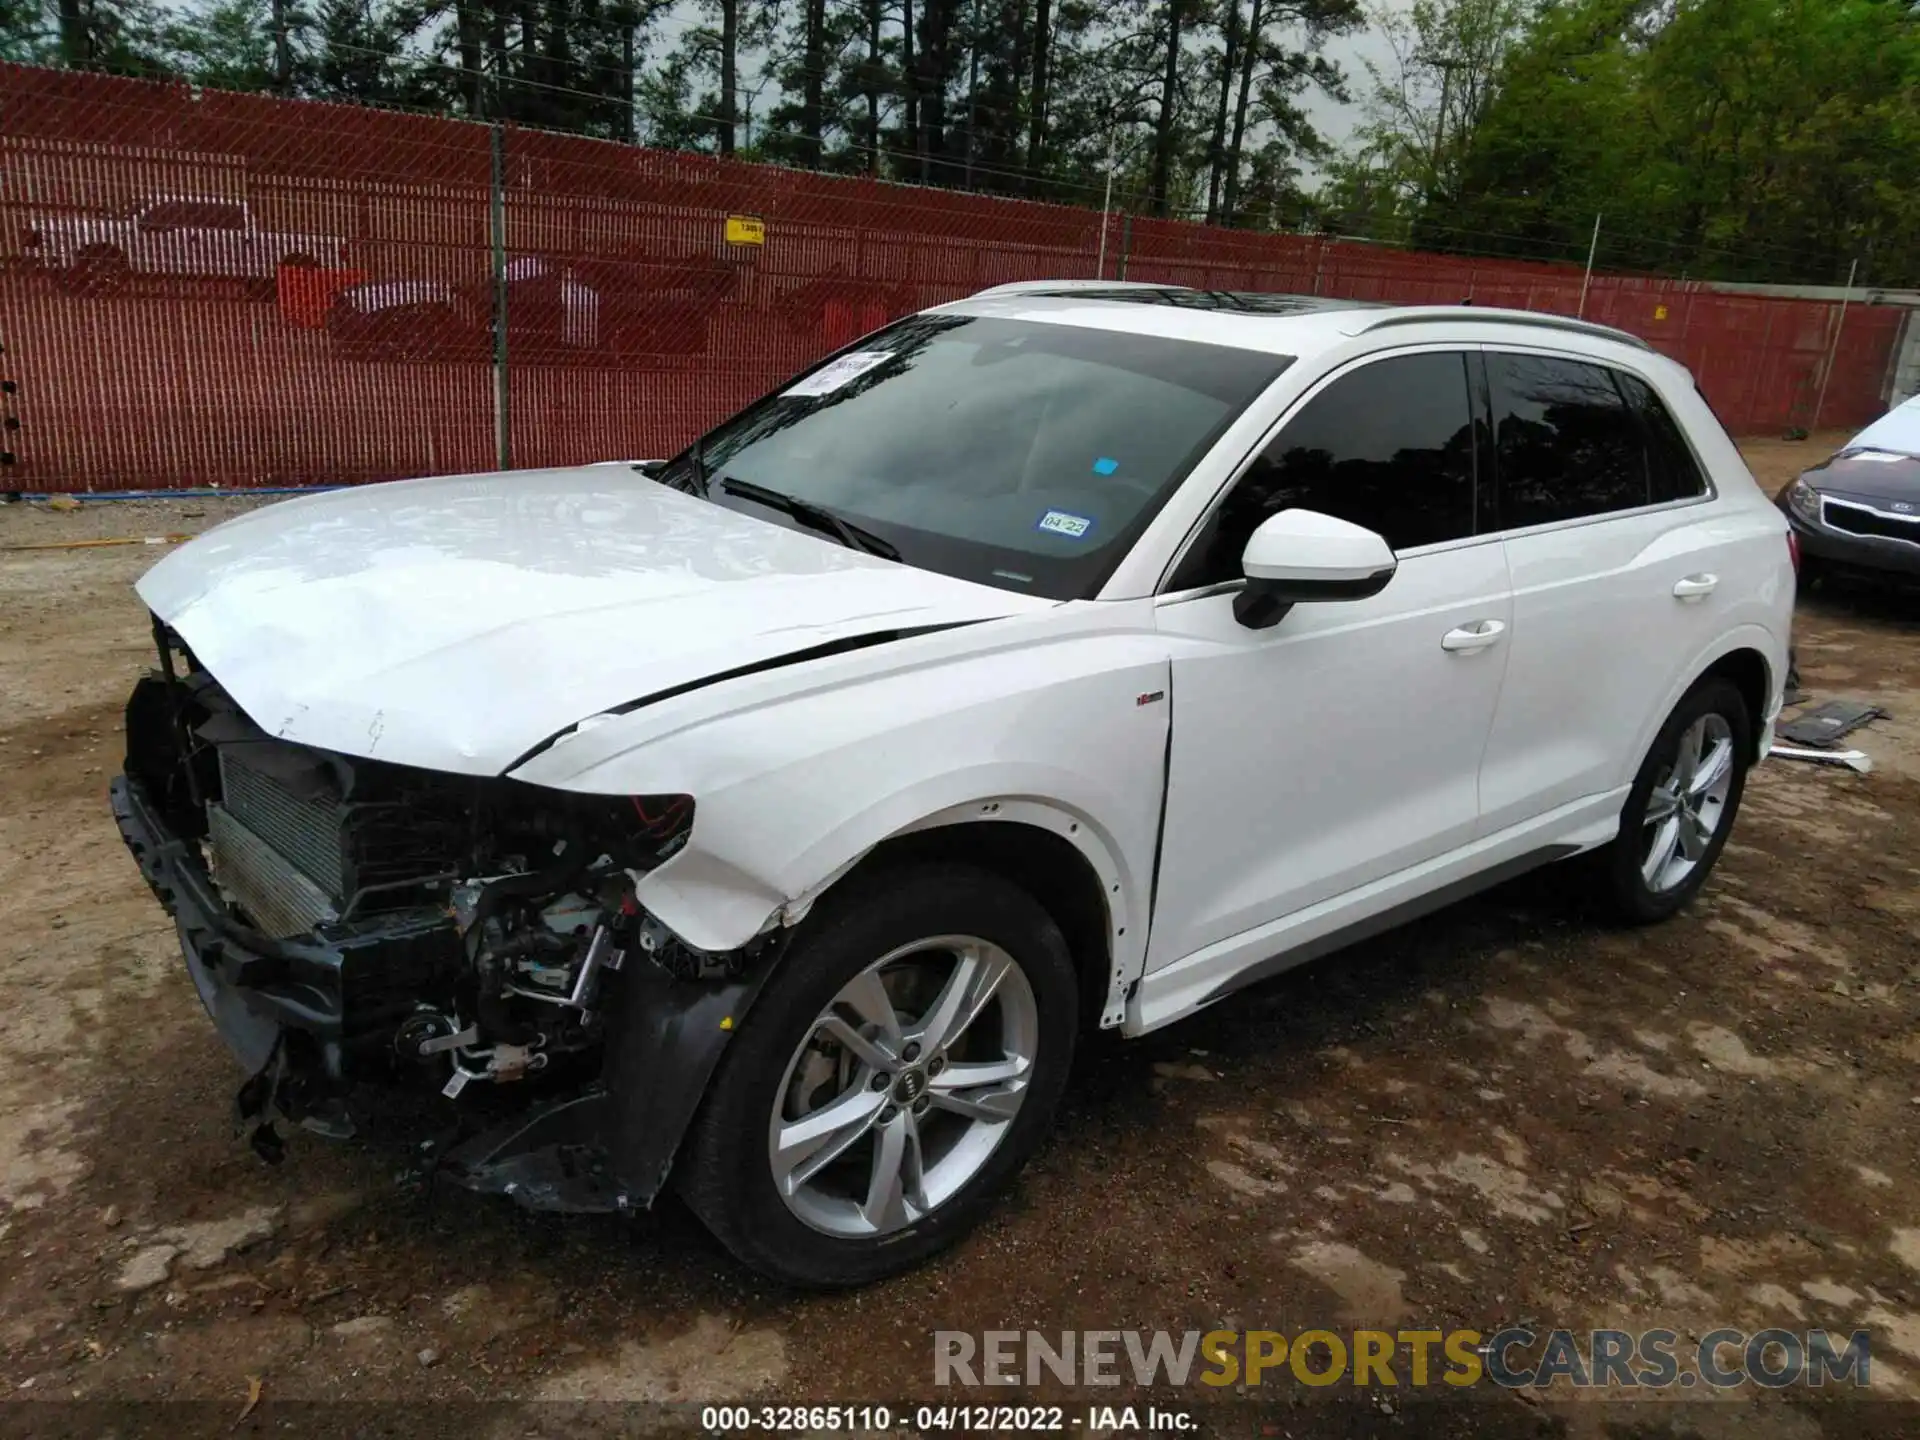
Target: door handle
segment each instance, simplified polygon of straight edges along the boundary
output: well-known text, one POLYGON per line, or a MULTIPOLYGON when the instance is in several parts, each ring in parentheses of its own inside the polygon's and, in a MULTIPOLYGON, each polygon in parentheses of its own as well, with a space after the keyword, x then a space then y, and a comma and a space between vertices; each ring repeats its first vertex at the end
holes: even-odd
POLYGON ((1685 577, 1675 584, 1672 592, 1675 597, 1685 601, 1695 601, 1711 594, 1718 585, 1717 575, 1703 572, 1685 577))
POLYGON ((1465 652, 1483 649, 1497 643, 1502 637, 1507 627, 1503 621, 1489 619, 1476 621, 1449 631, 1443 636, 1441 643, 1443 650, 1451 652, 1465 652))

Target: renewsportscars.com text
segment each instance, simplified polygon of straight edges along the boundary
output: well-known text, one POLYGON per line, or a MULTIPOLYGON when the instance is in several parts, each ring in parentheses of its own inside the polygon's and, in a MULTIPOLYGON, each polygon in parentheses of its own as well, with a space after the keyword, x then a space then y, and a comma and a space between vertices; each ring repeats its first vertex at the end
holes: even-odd
POLYGON ((1471 1330, 1234 1331, 1178 1332, 1140 1330, 933 1332, 934 1382, 937 1386, 1037 1385, 1047 1380, 1075 1386, 1236 1385, 1274 1384, 1467 1387, 1486 1381, 1507 1388, 1544 1388, 1559 1382, 1576 1388, 1705 1388, 1870 1385, 1870 1334, 1863 1330, 1840 1337, 1824 1331, 1714 1329, 1692 1343, 1670 1329, 1570 1331, 1510 1327, 1489 1333, 1471 1330))

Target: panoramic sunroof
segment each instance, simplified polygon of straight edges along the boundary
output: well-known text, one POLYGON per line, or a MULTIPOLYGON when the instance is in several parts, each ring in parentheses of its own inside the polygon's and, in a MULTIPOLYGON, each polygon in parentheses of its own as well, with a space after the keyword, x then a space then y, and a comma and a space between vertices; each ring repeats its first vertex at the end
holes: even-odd
POLYGON ((1109 289, 1077 288, 1069 290, 1028 292, 1043 297, 1164 305, 1179 308, 1224 312, 1271 315, 1292 315, 1356 309, 1385 308, 1380 303, 1293 294, 1171 288, 1124 288, 1109 289))

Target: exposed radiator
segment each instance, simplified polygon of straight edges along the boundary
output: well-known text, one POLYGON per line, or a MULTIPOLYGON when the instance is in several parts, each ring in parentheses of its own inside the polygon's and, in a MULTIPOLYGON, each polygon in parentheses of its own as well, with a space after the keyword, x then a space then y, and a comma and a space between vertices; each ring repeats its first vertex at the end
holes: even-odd
POLYGON ((334 899, 267 841, 237 819, 222 803, 209 803, 207 810, 214 879, 227 896, 242 908, 260 930, 277 940, 307 933, 322 921, 338 918, 334 899))
POLYGON ((223 803, 229 815, 331 897, 344 896, 346 886, 343 873, 342 806, 329 797, 307 798, 295 795, 278 780, 237 758, 234 747, 222 747, 220 754, 223 803))

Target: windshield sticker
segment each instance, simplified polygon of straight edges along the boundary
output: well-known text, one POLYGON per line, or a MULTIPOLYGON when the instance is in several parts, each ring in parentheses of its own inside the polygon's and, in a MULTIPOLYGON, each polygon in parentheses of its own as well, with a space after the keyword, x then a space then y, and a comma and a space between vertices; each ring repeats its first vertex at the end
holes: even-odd
POLYGON ((1119 462, 1113 458, 1105 457, 1100 457, 1093 462, 1092 469, 1094 473, 1104 476, 1113 475, 1119 468, 1119 462))
POLYGON ((1083 539, 1091 528, 1092 522, 1091 518, 1056 510, 1048 510, 1034 526, 1038 531, 1060 535, 1075 540, 1083 539))
POLYGON ((853 380, 893 358, 893 351, 852 352, 834 360, 782 392, 784 397, 818 397, 833 393, 853 380))

